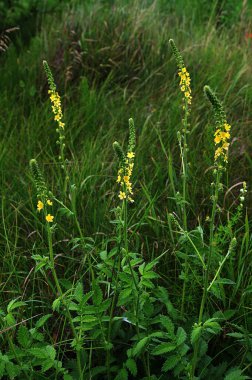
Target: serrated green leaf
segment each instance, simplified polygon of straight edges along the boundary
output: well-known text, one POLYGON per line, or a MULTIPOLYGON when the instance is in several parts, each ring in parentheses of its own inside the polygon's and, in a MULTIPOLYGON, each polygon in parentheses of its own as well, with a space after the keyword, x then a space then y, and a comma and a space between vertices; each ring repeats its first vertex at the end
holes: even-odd
POLYGON ((225 319, 227 320, 233 317, 237 311, 232 309, 223 311, 218 311, 214 313, 213 317, 215 317, 219 319, 219 320, 221 319, 225 319))
POLYGON ((128 373, 126 369, 124 368, 120 370, 115 378, 115 380, 128 380, 128 373))
POLYGON ((8 364, 7 362, 5 368, 8 375, 9 380, 10 379, 13 379, 17 377, 20 373, 20 370, 18 365, 14 365, 13 363, 9 361, 8 364))
POLYGON ((126 366, 131 374, 135 377, 137 374, 137 366, 135 360, 132 358, 128 358, 125 364, 126 364, 126 366))
POLYGON ((48 356, 51 360, 54 360, 56 356, 56 351, 54 347, 49 345, 48 344, 45 348, 46 352, 47 352, 48 356))
POLYGON ((222 301, 223 301, 223 298, 222 293, 220 289, 220 284, 218 284, 214 283, 211 288, 210 291, 215 297, 222 301))
POLYGON ((48 370, 53 367, 54 363, 55 362, 51 359, 50 358, 43 360, 43 362, 41 366, 41 369, 43 373, 47 371, 48 370))
POLYGON ((143 275, 145 266, 146 265, 144 261, 139 267, 138 269, 140 274, 143 275))
POLYGON ((97 317, 91 315, 87 315, 85 316, 81 316, 81 321, 84 323, 92 323, 98 321, 97 317))
POLYGON ((16 301, 16 299, 12 300, 11 300, 8 305, 7 308, 7 312, 9 313, 13 311, 15 309, 19 307, 26 306, 26 303, 22 301, 16 301))
POLYGON ((206 321, 204 324, 204 328, 208 329, 207 330, 211 329, 211 331, 213 334, 217 334, 221 331, 221 327, 219 323, 215 321, 206 321))
POLYGON ((149 337, 145 337, 141 339, 136 345, 133 349, 133 356, 139 356, 142 352, 149 342, 150 338, 149 337))
POLYGON ((40 348, 36 347, 33 347, 29 349, 29 353, 35 357, 39 359, 46 359, 48 358, 48 354, 44 347, 40 348))
POLYGON ((44 340, 44 335, 40 332, 35 329, 37 328, 34 328, 29 330, 31 335, 33 339, 38 341, 41 342, 44 340))
POLYGON ((118 299, 117 305, 120 306, 121 306, 126 303, 126 302, 128 298, 131 294, 132 292, 132 288, 125 288, 127 289, 123 289, 120 293, 118 299))
POLYGON ((194 327, 191 334, 191 343, 194 344, 195 344, 200 337, 201 335, 202 330, 202 326, 196 326, 198 327, 194 327))
POLYGON ((142 277, 141 281, 141 285, 146 287, 150 289, 153 289, 154 287, 154 285, 150 280, 143 277, 142 277))
POLYGON ((150 262, 146 264, 145 270, 146 272, 151 270, 153 267, 157 265, 159 261, 159 257, 150 262))
POLYGON ((99 285, 97 284, 99 283, 93 282, 92 286, 93 294, 92 298, 93 300, 94 305, 98 306, 99 305, 102 303, 103 297, 103 293, 99 285))
POLYGON ((179 327, 176 334, 177 342, 178 347, 181 344, 185 342, 187 335, 185 331, 182 327, 179 327))
POLYGON ((85 305, 89 299, 93 296, 93 291, 89 291, 91 292, 86 293, 83 298, 81 302, 81 303, 85 305))
POLYGON ((4 375, 5 371, 5 363, 3 360, 2 362, 0 357, 0 380, 4 375))
POLYGON ((152 352, 153 355, 159 355, 167 353, 175 350, 176 348, 176 344, 170 343, 162 343, 160 344, 154 348, 152 352))
POLYGON ((18 329, 17 336, 18 343, 24 348, 28 348, 30 344, 30 334, 26 326, 22 325, 20 325, 18 329))
POLYGON ((108 251, 103 251, 99 253, 101 260, 106 261, 107 259, 107 255, 108 257, 107 252, 108 251))
POLYGON ((153 271, 148 271, 150 272, 144 272, 143 277, 145 279, 152 279, 159 278, 159 275, 153 271))
POLYGON ((54 300, 52 306, 52 310, 55 311, 59 311, 60 306, 61 302, 60 298, 58 298, 54 300))
POLYGON ((12 326, 16 324, 16 321, 13 315, 11 314, 13 313, 8 313, 5 318, 5 320, 8 326, 12 326))
POLYGON ((44 326, 44 325, 47 321, 52 315, 53 314, 48 314, 43 316, 36 322, 35 326, 36 328, 40 328, 44 326))
POLYGON ((167 372, 169 370, 173 369, 177 364, 180 361, 180 357, 176 355, 173 355, 169 357, 168 358, 164 363, 162 367, 162 372, 167 372))
POLYGON ((84 296, 83 289, 83 284, 80 282, 79 281, 75 289, 74 294, 74 298, 77 302, 81 303, 82 300, 84 296))
POLYGON ((236 332, 232 333, 227 333, 226 335, 239 339, 240 339, 244 338, 244 334, 236 332))
POLYGON ((64 380, 73 380, 73 377, 69 374, 64 374, 63 379, 64 380))
POLYGON ((174 335, 174 325, 171 319, 167 316, 161 315, 160 318, 160 322, 162 325, 167 331, 169 333, 172 335, 174 335))
POLYGON ((184 344, 180 345, 177 349, 177 351, 181 357, 185 355, 186 355, 187 351, 188 352, 190 348, 187 344, 184 344))
POLYGON ((238 368, 234 368, 230 370, 229 370, 227 375, 225 376, 224 380, 245 380, 250 378, 248 377, 247 376, 242 374, 242 370, 241 370, 238 368))
POLYGON ((73 380, 73 377, 69 374, 64 374, 63 379, 64 380, 73 380))

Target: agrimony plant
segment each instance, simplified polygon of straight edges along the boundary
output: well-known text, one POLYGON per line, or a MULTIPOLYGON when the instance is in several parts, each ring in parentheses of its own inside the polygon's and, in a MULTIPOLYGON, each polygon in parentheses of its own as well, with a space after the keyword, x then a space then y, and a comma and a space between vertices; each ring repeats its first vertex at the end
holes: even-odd
MULTIPOLYGON (((187 196, 187 186, 189 170, 188 159, 188 149, 187 136, 189 133, 189 124, 188 119, 190 112, 191 103, 192 99, 191 90, 191 81, 190 76, 184 63, 182 56, 177 47, 173 39, 170 39, 169 42, 177 64, 178 70, 178 75, 180 79, 180 89, 183 95, 183 106, 182 106, 184 113, 182 121, 182 128, 177 132, 177 136, 180 150, 181 163, 182 169, 181 173, 182 181, 182 199, 178 202, 181 206, 181 214, 183 222, 183 230, 187 233, 187 213, 186 204, 188 203, 187 196)), ((186 253, 185 262, 184 266, 185 272, 183 278, 183 286, 181 307, 181 311, 182 317, 184 313, 184 309, 186 294, 186 288, 188 280, 188 272, 189 268, 187 251, 186 253)))
POLYGON ((214 181, 211 185, 213 192, 211 197, 212 203, 212 209, 210 218, 209 237, 209 251, 206 260, 206 268, 203 272, 203 291, 199 313, 198 322, 195 326, 199 333, 195 341, 194 352, 192 363, 191 379, 194 379, 195 369, 196 369, 200 338, 201 338, 201 330, 204 312, 207 299, 208 293, 214 284, 224 264, 232 252, 233 252, 236 245, 236 240, 234 237, 231 242, 227 253, 223 260, 221 261, 214 277, 209 285, 209 278, 212 268, 212 258, 215 246, 215 231, 217 207, 219 195, 223 188, 221 181, 222 175, 226 168, 228 161, 228 152, 231 126, 227 122, 225 113, 222 104, 209 86, 204 86, 204 92, 213 107, 215 123, 214 142, 216 147, 214 157, 214 168, 213 172, 214 176, 214 181))
MULTIPOLYGON (((38 268, 40 270, 44 267, 51 270, 55 284, 56 288, 56 293, 54 288, 52 289, 57 297, 54 302, 52 306, 54 310, 59 310, 60 304, 62 304, 64 308, 65 314, 68 320, 74 338, 73 343, 73 347, 76 348, 78 372, 79 372, 79 378, 82 380, 83 376, 81 364, 81 358, 80 354, 81 346, 79 342, 79 337, 77 332, 69 309, 68 304, 65 299, 65 295, 61 287, 60 283, 55 267, 55 263, 53 247, 53 234, 56 227, 56 223, 52 224, 54 221, 54 216, 48 212, 48 207, 52 207, 53 203, 51 200, 52 198, 56 199, 48 189, 45 182, 43 175, 36 160, 32 159, 30 162, 30 167, 36 187, 38 200, 37 207, 38 212, 43 212, 48 245, 49 255, 48 257, 42 257, 37 255, 33 256, 37 264, 38 268), (48 199, 50 195, 51 199, 48 199)), ((42 274, 45 274, 44 270, 42 274)), ((71 211, 67 209, 69 212, 71 211)))

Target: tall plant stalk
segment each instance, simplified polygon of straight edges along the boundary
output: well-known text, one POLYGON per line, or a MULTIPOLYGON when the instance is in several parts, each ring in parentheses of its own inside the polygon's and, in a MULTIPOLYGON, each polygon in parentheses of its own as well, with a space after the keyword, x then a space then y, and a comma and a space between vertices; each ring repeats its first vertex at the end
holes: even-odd
MULTIPOLYGON (((53 252, 52 233, 51 228, 48 224, 47 227, 46 225, 47 229, 48 242, 49 252, 50 266, 57 291, 60 297, 60 299, 65 308, 68 321, 72 331, 73 336, 78 346, 79 337, 73 323, 70 311, 69 310, 68 306, 64 299, 64 295, 61 287, 59 281, 56 270, 55 271, 54 256, 53 252)), ((82 380, 83 378, 83 373, 81 363, 81 353, 79 349, 77 349, 76 352, 77 362, 77 366, 79 375, 79 379, 82 380)))
MULTIPOLYGON (((183 106, 184 116, 182 120, 182 130, 177 132, 177 136, 180 150, 181 163, 182 169, 181 173, 182 181, 182 199, 180 200, 181 210, 181 215, 183 223, 183 229, 187 234, 188 227, 186 202, 187 204, 187 192, 188 170, 188 155, 187 134, 189 133, 188 128, 188 118, 190 111, 191 100, 192 100, 190 83, 191 81, 190 76, 186 68, 181 54, 177 48, 173 40, 171 38, 169 42, 177 64, 178 70, 178 74, 180 78, 180 88, 183 95, 183 106)), ((181 315, 184 315, 187 281, 188 283, 188 275, 189 269, 187 249, 186 250, 186 254, 185 261, 184 265, 185 269, 183 285, 181 307, 181 315)))
MULTIPOLYGON (((44 219, 47 235, 49 254, 49 262, 56 288, 61 301, 66 311, 66 316, 68 320, 76 345, 78 346, 79 338, 76 330, 74 326, 70 311, 69 310, 67 302, 65 302, 64 298, 64 294, 61 288, 57 273, 55 269, 53 247, 52 230, 53 232, 54 225, 49 225, 54 222, 54 217, 51 210, 49 214, 49 208, 52 208, 53 204, 51 199, 55 199, 52 193, 48 190, 42 173, 40 169, 36 160, 32 159, 30 162, 30 167, 34 180, 36 187, 38 200, 37 207, 38 212, 42 212, 43 217, 44 219)), ((79 347, 76 350, 78 372, 79 374, 79 379, 83 380, 83 375, 81 363, 81 359, 79 347)))
MULTIPOLYGON (((231 126, 227 124, 225 112, 221 103, 209 86, 205 86, 204 91, 213 108, 216 128, 214 135, 214 142, 216 146, 214 158, 214 171, 215 181, 211 184, 214 188, 214 192, 212 196, 212 207, 210 223, 209 244, 209 253, 206 259, 206 269, 203 273, 203 289, 197 326, 202 325, 205 308, 207 301, 209 278, 211 271, 211 266, 214 247, 214 242, 215 238, 214 233, 219 194, 222 189, 221 179, 222 173, 226 170, 226 166, 228 161, 228 152, 231 126)), ((196 342, 192 362, 191 379, 194 379, 195 369, 196 371, 198 353, 200 340, 200 335, 196 342)))

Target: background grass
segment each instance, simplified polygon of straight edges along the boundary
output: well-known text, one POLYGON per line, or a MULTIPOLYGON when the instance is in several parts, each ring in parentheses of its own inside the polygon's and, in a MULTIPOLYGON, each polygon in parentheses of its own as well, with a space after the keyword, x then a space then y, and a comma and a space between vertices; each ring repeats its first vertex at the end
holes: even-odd
MULTIPOLYGON (((252 143, 250 127, 252 119, 252 93, 251 80, 252 40, 246 37, 246 33, 252 32, 251 3, 244 1, 161 1, 109 1, 48 3, 48 8, 28 10, 25 19, 10 19, 4 28, 20 24, 20 31, 13 33, 9 49, 0 56, 1 71, 0 144, 1 198, 0 254, 2 265, 0 276, 1 301, 4 305, 11 299, 19 296, 29 301, 28 318, 40 312, 47 312, 53 299, 47 286, 34 270, 34 262, 31 258, 33 253, 46 254, 47 248, 41 235, 40 220, 36 212, 36 198, 27 163, 34 157, 41 165, 49 185, 55 194, 59 194, 63 186, 62 173, 57 163, 58 148, 56 144, 56 133, 47 93, 47 85, 42 65, 43 58, 47 60, 53 72, 62 99, 66 126, 66 150, 72 182, 76 184, 79 219, 85 236, 93 238, 92 255, 96 255, 114 231, 110 212, 118 203, 116 181, 117 164, 112 148, 113 140, 126 141, 128 134, 128 117, 134 117, 137 133, 136 165, 134 173, 135 203, 130 210, 131 248, 140 252, 147 261, 166 251, 162 265, 158 270, 175 303, 181 293, 181 283, 177 279, 178 264, 166 214, 177 210, 173 192, 180 190, 180 162, 177 135, 181 122, 181 103, 176 72, 176 65, 168 44, 169 38, 173 38, 181 51, 192 79, 193 103, 190 121, 189 158, 191 166, 189 189, 189 224, 191 229, 204 224, 211 205, 209 198, 214 149, 212 113, 203 95, 203 85, 209 84, 223 100, 232 129, 229 170, 225 180, 224 198, 221 207, 220 221, 233 212, 239 192, 236 185, 246 179, 249 191, 246 206, 249 221, 251 215, 251 204, 252 143)), ((69 220, 61 217, 56 234, 55 250, 60 259, 58 270, 64 278, 71 281, 76 277, 85 277, 85 267, 79 265, 83 260, 82 253, 68 244, 77 232, 69 220)), ((230 308, 240 310, 238 318, 246 325, 252 309, 248 304, 242 306, 241 295, 251 282, 251 243, 248 220, 246 238, 238 250, 237 256, 232 265, 239 278, 233 294, 228 294, 230 308)), ((188 303, 191 317, 197 313, 200 287, 192 283, 188 303)), ((212 311, 224 306, 213 301, 212 311)), ((50 337, 57 328, 51 325, 50 337)))

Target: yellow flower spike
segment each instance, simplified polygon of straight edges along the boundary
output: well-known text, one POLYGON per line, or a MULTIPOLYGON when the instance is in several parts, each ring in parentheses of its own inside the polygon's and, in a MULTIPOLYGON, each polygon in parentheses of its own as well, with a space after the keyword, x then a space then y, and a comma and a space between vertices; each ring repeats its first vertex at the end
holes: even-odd
POLYGON ((134 163, 133 163, 135 155, 134 151, 135 145, 135 132, 134 121, 130 117, 129 122, 129 136, 127 152, 128 153, 124 154, 123 150, 118 142, 114 142, 113 147, 119 159, 119 165, 120 163, 119 169, 117 173, 117 180, 116 182, 120 184, 120 189, 118 194, 119 200, 126 200, 128 203, 133 201, 130 195, 133 195, 131 179, 134 163))
POLYGON ((50 214, 47 214, 46 217, 46 221, 50 223, 52 223, 54 218, 55 217, 50 214))
POLYGON ((53 202, 52 201, 48 199, 47 202, 48 205, 51 206, 53 205, 53 202))
POLYGON ((44 206, 43 202, 39 200, 37 204, 37 210, 40 211, 44 208, 44 206))

